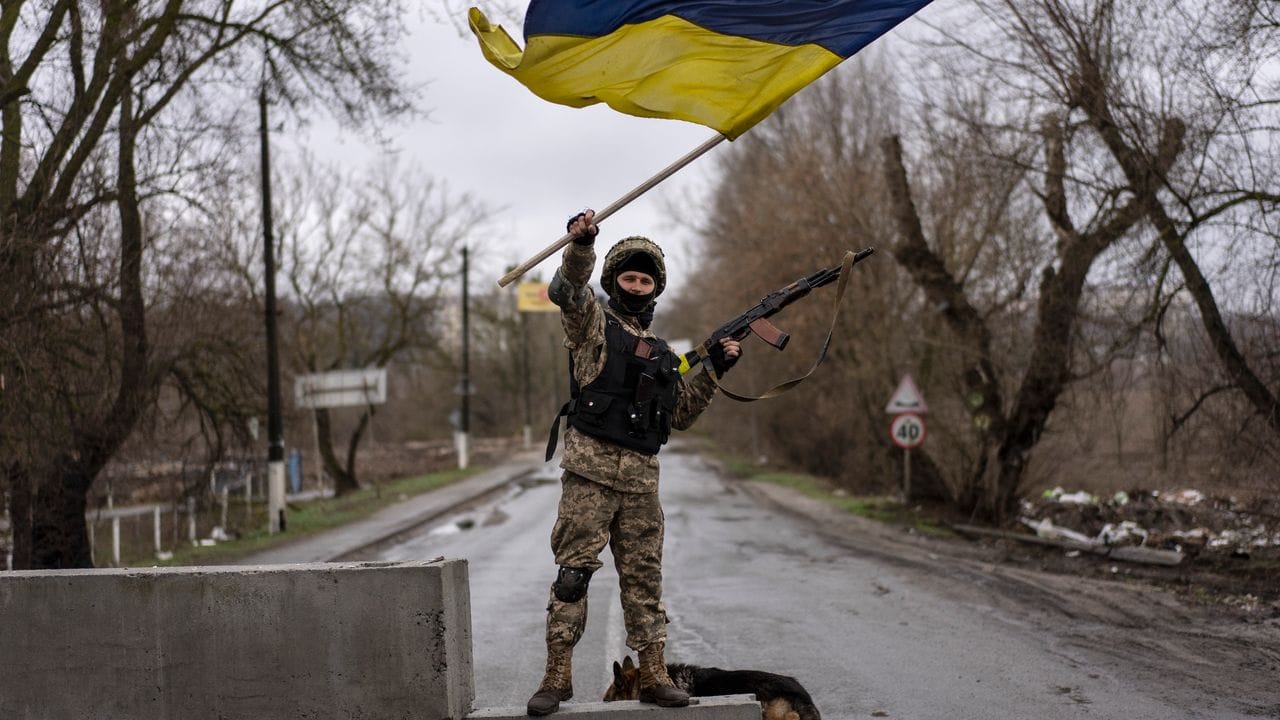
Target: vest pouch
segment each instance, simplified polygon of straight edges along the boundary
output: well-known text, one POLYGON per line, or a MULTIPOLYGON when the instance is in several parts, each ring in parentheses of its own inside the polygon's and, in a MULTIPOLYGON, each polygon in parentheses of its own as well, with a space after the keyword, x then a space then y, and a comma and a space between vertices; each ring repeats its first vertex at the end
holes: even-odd
POLYGON ((603 427, 605 423, 605 415, 614 398, 609 395, 584 389, 576 403, 575 412, 577 421, 596 427, 603 427))
POLYGON ((671 414, 664 408, 660 407, 656 409, 657 419, 658 433, 662 443, 665 443, 669 437, 672 429, 671 420, 671 414))

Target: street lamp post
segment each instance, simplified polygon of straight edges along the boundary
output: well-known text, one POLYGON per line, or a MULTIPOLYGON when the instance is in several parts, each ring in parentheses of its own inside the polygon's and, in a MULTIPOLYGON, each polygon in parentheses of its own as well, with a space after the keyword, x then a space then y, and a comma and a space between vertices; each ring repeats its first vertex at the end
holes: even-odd
POLYGON ((458 447, 458 462, 460 470, 469 466, 470 399, 471 389, 469 367, 469 322, 468 249, 464 246, 462 250, 462 277, 461 308, 462 328, 461 347, 462 355, 460 385, 461 396, 458 447))

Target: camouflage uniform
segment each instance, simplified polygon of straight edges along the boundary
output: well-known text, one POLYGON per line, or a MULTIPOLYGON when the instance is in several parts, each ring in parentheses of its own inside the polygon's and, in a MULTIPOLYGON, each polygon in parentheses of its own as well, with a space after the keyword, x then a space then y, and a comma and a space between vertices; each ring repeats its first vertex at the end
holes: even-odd
MULTIPOLYGON (((611 547, 619 579, 628 647, 639 650, 656 641, 665 641, 667 619, 661 601, 661 568, 664 520, 658 494, 659 465, 656 455, 647 455, 585 434, 569 426, 564 438, 562 493, 551 542, 558 566, 597 570, 603 565, 597 557, 607 543, 611 547)), ((596 259, 592 246, 570 243, 563 255, 560 274, 575 291, 571 301, 562 306, 562 319, 578 385, 584 387, 599 375, 606 361, 605 312, 612 312, 598 301, 588 284, 596 259)), ((561 602, 552 591, 548 606, 547 645, 567 643, 570 647, 579 640, 586 623, 587 597, 572 603, 561 602)), ((682 378, 672 422, 673 429, 688 429, 710 401, 716 386, 709 376, 702 371, 691 379, 682 378)), ((631 317, 617 312, 615 316, 629 333, 644 337, 655 337, 631 317)))

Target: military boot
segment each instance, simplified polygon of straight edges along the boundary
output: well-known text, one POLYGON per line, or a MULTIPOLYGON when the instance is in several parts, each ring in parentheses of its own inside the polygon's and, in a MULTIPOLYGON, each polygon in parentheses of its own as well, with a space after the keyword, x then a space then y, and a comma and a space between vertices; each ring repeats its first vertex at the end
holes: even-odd
POLYGON ((557 712, 560 702, 569 700, 572 696, 572 646, 548 645, 547 662, 545 674, 539 689, 529 700, 527 706, 527 714, 531 716, 542 716, 557 712))
POLYGON ((689 705, 689 697, 688 693, 676 687, 668 674, 664 658, 664 641, 656 641, 639 651, 640 690, 638 698, 640 702, 654 704, 663 707, 683 707, 689 705))

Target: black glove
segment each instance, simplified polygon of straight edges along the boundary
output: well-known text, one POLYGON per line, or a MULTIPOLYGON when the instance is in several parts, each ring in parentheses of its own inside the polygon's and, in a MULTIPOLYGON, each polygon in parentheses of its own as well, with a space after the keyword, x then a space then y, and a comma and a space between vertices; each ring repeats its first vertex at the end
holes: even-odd
MULTIPOLYGON (((586 235, 576 235, 571 239, 575 244, 584 245, 593 245, 598 231, 598 226, 592 226, 586 235)), ((566 228, 566 232, 571 232, 571 228, 575 221, 585 217, 585 213, 579 213, 567 219, 566 228)))
POLYGON ((731 358, 726 356, 723 345, 716 341, 709 349, 708 353, 713 367, 718 377, 723 377, 736 363, 741 357, 741 350, 738 356, 731 358))

